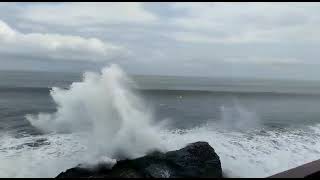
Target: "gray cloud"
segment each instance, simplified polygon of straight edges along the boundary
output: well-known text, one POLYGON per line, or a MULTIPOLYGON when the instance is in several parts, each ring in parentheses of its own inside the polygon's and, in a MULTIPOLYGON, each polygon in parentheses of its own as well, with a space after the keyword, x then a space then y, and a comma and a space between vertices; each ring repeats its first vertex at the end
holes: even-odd
MULTIPOLYGON (((49 63, 54 63, 57 69, 64 62, 69 65, 73 63, 81 69, 89 67, 97 67, 110 62, 119 63, 131 72, 140 73, 201 75, 250 76, 246 67, 250 69, 251 76, 290 77, 295 72, 300 73, 316 67, 320 67, 318 50, 320 39, 320 3, 177 3, 44 3, 0 3, 0 16, 3 23, 0 27, 0 55, 3 66, 1 68, 5 68, 5 64, 11 64, 10 67, 17 66, 22 63, 21 57, 27 59, 22 64, 40 65, 39 61, 49 63), (9 27, 4 26, 5 22, 9 27)), ((314 73, 303 73, 298 77, 313 78, 314 73)), ((48 64, 47 69, 51 69, 48 64)))
MULTIPOLYGON (((319 3, 302 4, 300 3, 244 3, 177 3, 172 5, 174 9, 182 9, 187 12, 187 15, 179 18, 172 19, 171 23, 193 32, 188 34, 178 33, 176 39, 188 42, 202 43, 214 43, 218 42, 225 43, 239 43, 262 42, 268 42, 291 41, 293 37, 301 41, 309 40, 314 40, 314 37, 308 36, 315 33, 320 30, 319 24, 320 20, 318 12, 320 5, 319 3), (203 34, 203 32, 212 32, 207 35, 203 34), (221 33, 219 35, 215 32, 221 33)), ((317 36, 317 41, 319 40, 317 36)))
POLYGON ((133 3, 131 2, 119 3, 99 2, 101 3, 91 2, 79 2, 75 3, 63 3, 41 4, 36 4, 28 6, 21 13, 22 17, 33 22, 46 23, 60 25, 75 26, 79 25, 83 26, 85 25, 102 24, 137 23, 148 23, 152 22, 156 20, 156 16, 144 10, 141 3, 133 3))
POLYGON ((113 57, 117 53, 126 53, 123 48, 115 46, 111 44, 103 42, 101 40, 94 38, 85 38, 78 36, 65 35, 57 34, 47 34, 35 33, 25 34, 20 32, 13 29, 4 22, 0 21, 0 52, 7 54, 11 54, 28 55, 32 57, 41 57, 50 59, 67 60, 71 60, 78 61, 76 60, 89 61, 103 61, 113 57))

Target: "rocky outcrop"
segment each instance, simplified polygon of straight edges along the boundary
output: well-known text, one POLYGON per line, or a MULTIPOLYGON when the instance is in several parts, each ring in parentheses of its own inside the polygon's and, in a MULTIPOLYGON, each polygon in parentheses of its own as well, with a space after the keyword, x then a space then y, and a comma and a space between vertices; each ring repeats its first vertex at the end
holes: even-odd
POLYGON ((114 177, 131 178, 176 178, 183 177, 187 178, 196 177, 207 177, 222 178, 222 171, 219 157, 211 146, 206 142, 195 142, 179 150, 174 151, 170 151, 166 153, 156 152, 150 154, 136 159, 128 160, 119 160, 111 169, 104 165, 98 165, 94 168, 88 169, 81 167, 80 165, 74 168, 69 169, 65 172, 59 174, 56 178, 110 178, 114 177))

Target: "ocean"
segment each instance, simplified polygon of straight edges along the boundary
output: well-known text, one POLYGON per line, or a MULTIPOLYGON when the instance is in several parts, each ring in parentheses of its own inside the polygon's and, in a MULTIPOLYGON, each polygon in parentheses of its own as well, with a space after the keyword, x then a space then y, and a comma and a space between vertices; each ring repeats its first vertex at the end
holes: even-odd
POLYGON ((138 158, 155 147, 164 151, 179 149, 189 143, 197 141, 208 141, 220 157, 224 174, 228 177, 266 177, 320 158, 320 82, 284 80, 250 79, 207 77, 192 77, 145 75, 128 75, 115 65, 103 69, 101 73, 88 73, 84 75, 75 73, 6 71, 0 71, 0 177, 55 177, 61 172, 80 163, 94 163, 98 161, 110 161, 118 157, 138 158))

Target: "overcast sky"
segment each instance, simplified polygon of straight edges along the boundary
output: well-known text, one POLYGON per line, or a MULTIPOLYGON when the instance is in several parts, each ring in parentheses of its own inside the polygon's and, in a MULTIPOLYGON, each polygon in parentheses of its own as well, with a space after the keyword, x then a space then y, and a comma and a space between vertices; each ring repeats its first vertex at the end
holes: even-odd
POLYGON ((96 69, 110 63, 117 63, 129 72, 143 74, 187 75, 192 76, 215 76, 285 78, 320 79, 320 3, 60 3, 8 3, 0 2, 0 69, 13 69, 55 71, 82 71, 88 69, 96 69))

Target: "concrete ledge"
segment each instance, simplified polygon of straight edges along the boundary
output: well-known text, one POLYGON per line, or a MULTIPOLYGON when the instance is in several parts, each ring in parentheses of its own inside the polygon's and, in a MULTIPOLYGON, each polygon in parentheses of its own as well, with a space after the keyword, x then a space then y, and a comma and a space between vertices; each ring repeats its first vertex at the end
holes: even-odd
POLYGON ((316 160, 316 161, 311 162, 297 167, 280 173, 274 175, 266 178, 302 178, 315 177, 319 177, 320 175, 320 160, 316 160))

